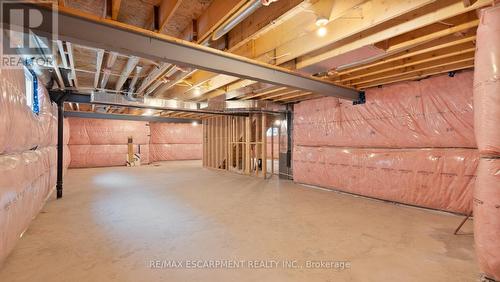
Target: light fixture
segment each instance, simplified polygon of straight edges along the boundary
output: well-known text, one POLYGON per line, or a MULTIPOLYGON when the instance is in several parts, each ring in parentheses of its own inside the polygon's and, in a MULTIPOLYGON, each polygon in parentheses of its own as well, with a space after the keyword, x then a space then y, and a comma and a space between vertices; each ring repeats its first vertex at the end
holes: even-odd
POLYGON ((320 16, 318 16, 315 23, 316 25, 316 26, 320 27, 324 26, 328 23, 328 19, 324 17, 320 16))
POLYGON ((277 121, 276 119, 274 123, 277 127, 278 126, 281 124, 281 120, 277 119, 277 121))
POLYGON ((325 17, 321 16, 318 16, 315 23, 318 28, 318 29, 316 32, 319 37, 324 37, 327 33, 326 24, 327 24, 329 20, 325 17))
POLYGON ((149 116, 153 115, 154 111, 152 109, 148 109, 146 110, 141 114, 144 116, 149 116))
POLYGON ((195 86, 193 89, 193 93, 196 97, 197 96, 201 95, 201 87, 199 86, 195 86))
POLYGON ((320 27, 317 31, 318 32, 316 32, 319 37, 323 37, 327 34, 327 30, 326 27, 322 26, 324 27, 320 27))
POLYGON ((192 124, 192 126, 198 126, 198 122, 197 121, 193 121, 192 124))

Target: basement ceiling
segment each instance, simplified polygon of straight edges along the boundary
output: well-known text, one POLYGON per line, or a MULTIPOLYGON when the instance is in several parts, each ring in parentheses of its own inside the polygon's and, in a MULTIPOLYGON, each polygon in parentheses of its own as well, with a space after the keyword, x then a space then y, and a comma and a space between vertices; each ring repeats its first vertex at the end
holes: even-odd
MULTIPOLYGON (((478 23, 477 9, 490 5, 491 1, 422 0, 404 1, 360 0, 356 1, 334 0, 281 0, 259 8, 230 30, 222 40, 210 41, 211 33, 237 14, 250 1, 196 0, 142 0, 114 1, 94 0, 67 0, 58 2, 60 6, 137 27, 205 45, 266 63, 277 65, 307 75, 313 75, 327 81, 361 90, 401 81, 420 79, 433 75, 474 67, 475 34, 478 23), (327 18, 326 35, 320 37, 315 22, 319 16, 327 18), (155 20, 155 5, 158 12, 155 20)), ((182 66, 166 65, 161 62, 131 56, 64 42, 59 42, 56 67, 63 73, 75 72, 76 76, 68 83, 67 79, 56 78, 59 84, 85 92, 95 90, 123 93, 131 92, 136 95, 200 102, 212 99, 251 100, 263 100, 286 104, 322 97, 317 93, 264 83, 182 66), (74 65, 68 58, 72 54, 74 65)), ((93 111, 95 107, 83 105, 68 105, 72 110, 93 111)), ((141 110, 115 109, 110 107, 109 112, 132 113, 142 114, 141 110)), ((154 114, 165 115, 169 113, 160 112, 154 114)))

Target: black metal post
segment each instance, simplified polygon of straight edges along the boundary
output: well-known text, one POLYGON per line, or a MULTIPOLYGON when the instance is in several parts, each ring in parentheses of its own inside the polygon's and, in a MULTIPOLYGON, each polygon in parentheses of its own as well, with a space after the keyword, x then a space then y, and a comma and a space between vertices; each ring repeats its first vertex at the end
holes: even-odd
POLYGON ((57 195, 57 199, 62 198, 63 192, 63 161, 64 137, 63 139, 64 133, 64 99, 60 99, 57 101, 58 111, 58 136, 57 151, 57 182, 56 187, 57 195))

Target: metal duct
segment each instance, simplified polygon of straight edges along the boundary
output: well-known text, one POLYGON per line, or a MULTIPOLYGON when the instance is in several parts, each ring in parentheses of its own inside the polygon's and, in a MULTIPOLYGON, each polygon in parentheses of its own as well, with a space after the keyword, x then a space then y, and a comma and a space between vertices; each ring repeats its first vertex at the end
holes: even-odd
MULTIPOLYGON (((139 108, 176 111, 194 112, 218 114, 241 114, 253 112, 257 112, 280 113, 285 111, 285 107, 270 101, 256 101, 252 100, 240 101, 227 101, 204 103, 192 102, 188 102, 172 99, 163 99, 146 97, 142 97, 131 100, 125 96, 120 94, 113 94, 105 92, 93 92, 88 99, 88 103, 96 104, 139 108)), ((77 102, 84 103, 87 101, 77 100, 72 100, 70 97, 66 102, 77 102)), ((84 99, 86 95, 77 95, 79 99, 84 99)))
POLYGON ((253 0, 248 3, 242 7, 237 12, 218 28, 214 32, 212 38, 215 41, 223 36, 231 30, 237 25, 258 9, 263 6, 261 0, 253 0))

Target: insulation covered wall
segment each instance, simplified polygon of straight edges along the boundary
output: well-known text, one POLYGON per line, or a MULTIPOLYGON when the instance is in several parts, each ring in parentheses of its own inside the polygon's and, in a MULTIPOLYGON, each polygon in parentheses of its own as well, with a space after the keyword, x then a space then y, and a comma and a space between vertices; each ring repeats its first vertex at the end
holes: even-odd
POLYGON ((96 167, 111 166, 126 166, 128 137, 133 137, 134 151, 141 154, 141 163, 145 164, 149 163, 149 152, 150 130, 148 122, 99 119, 74 118, 72 116, 69 120, 69 147, 71 154, 71 159, 70 168, 96 167))
POLYGON ((294 179, 299 182, 336 189, 351 193, 418 206, 461 213, 470 213, 472 206, 471 198, 476 176, 476 168, 478 164, 478 155, 477 150, 471 149, 373 149, 326 147, 312 147, 296 146, 294 150, 294 179))
POLYGON ((367 100, 366 104, 353 106, 352 103, 334 98, 324 98, 302 102, 294 107, 294 152, 293 156, 294 180, 301 183, 310 184, 396 202, 461 213, 469 213, 472 207, 472 195, 478 158, 474 136, 472 92, 473 73, 467 70, 452 77, 445 75, 433 77, 419 81, 404 82, 367 90, 366 94, 367 100))
POLYGON ((112 119, 97 119, 77 118, 69 117, 70 129, 70 134, 69 145, 118 145, 127 144, 128 140, 128 137, 132 137, 134 144, 149 144, 150 140, 150 130, 148 122, 138 121, 110 120, 112 119))
POLYGON ((151 143, 150 145, 151 161, 186 160, 196 160, 202 158, 203 151, 202 150, 203 134, 202 125, 195 126, 185 123, 166 123, 150 122, 151 132, 151 143))
POLYGON ((201 144, 203 136, 202 127, 200 126, 194 126, 190 124, 184 123, 168 123, 150 122, 151 136, 151 143, 156 144, 201 144))
POLYGON ((438 76, 423 80, 399 83, 379 88, 373 88, 366 91, 367 100, 366 104, 353 106, 351 102, 332 98, 324 98, 303 102, 296 105, 294 111, 294 143, 298 145, 396 148, 455 147, 476 148, 473 123, 472 83, 473 73, 468 70, 451 78, 446 75, 438 76))
MULTIPOLYGON (((105 167, 114 166, 125 166, 127 161, 128 145, 124 144, 118 145, 111 145, 68 145, 71 153, 71 168, 105 167)), ((141 155, 141 163, 145 164, 149 163, 149 144, 134 144, 134 153, 141 155)))
POLYGON ((25 89, 25 78, 23 70, 5 70, 1 70, 0 82, 0 154, 21 152, 38 147, 55 146, 57 142, 57 109, 56 105, 51 103, 46 89, 41 85, 38 89, 40 112, 37 116, 27 107, 25 89))
POLYGON ((500 6, 482 10, 480 22, 477 33, 477 45, 475 57, 474 90, 474 99, 475 113, 474 118, 476 139, 481 157, 478 172, 477 181, 474 192, 474 224, 475 248, 481 272, 488 278, 500 281, 500 124, 500 6))
POLYGON ((40 113, 36 114, 26 105, 25 78, 23 70, 14 70, 0 69, 0 76, 0 264, 14 247, 20 236, 28 226, 32 218, 36 216, 56 183, 57 163, 57 151, 55 146, 57 142, 57 107, 50 102, 46 89, 39 85, 38 93, 40 113))
POLYGON ((152 162, 153 161, 181 160, 197 160, 202 158, 202 144, 150 144, 150 150, 152 162))

